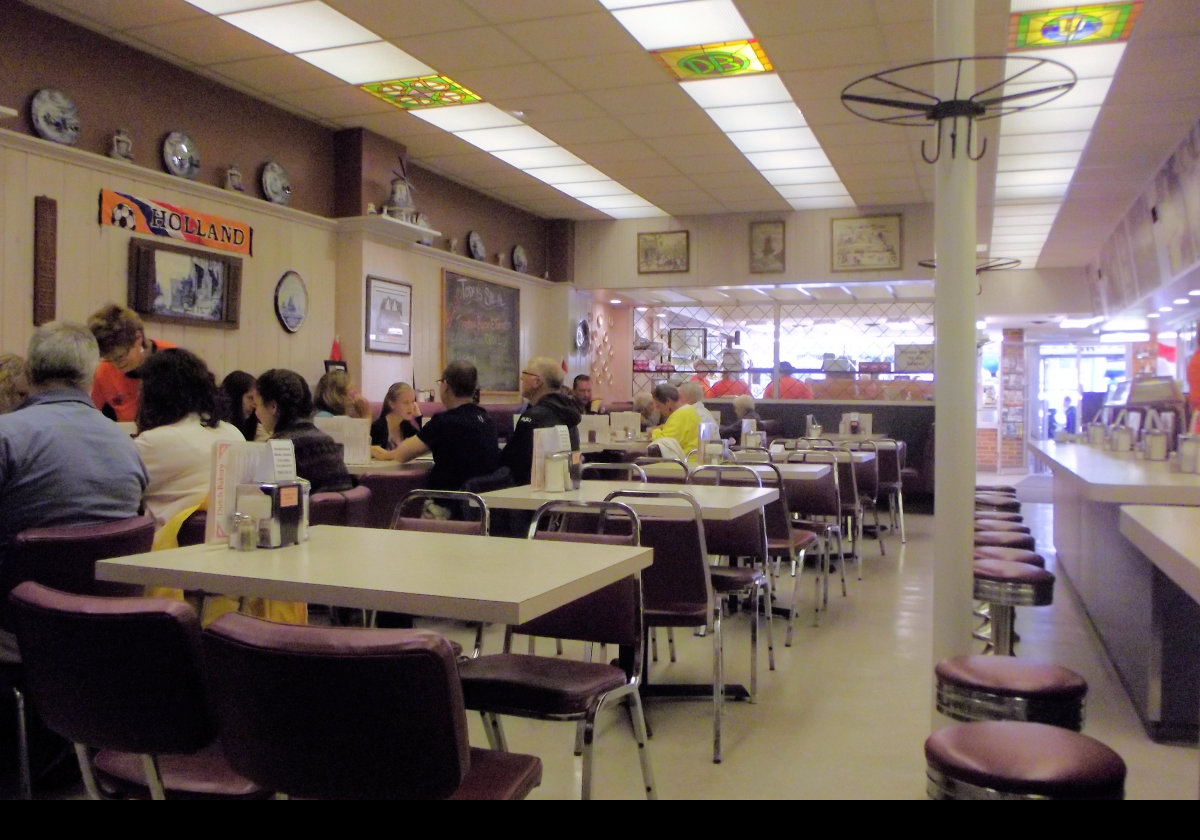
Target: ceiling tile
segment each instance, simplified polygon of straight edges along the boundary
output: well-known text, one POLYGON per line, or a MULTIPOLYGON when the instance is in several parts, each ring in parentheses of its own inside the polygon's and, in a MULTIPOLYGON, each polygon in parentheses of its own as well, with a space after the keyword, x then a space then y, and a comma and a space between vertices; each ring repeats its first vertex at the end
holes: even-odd
POLYGON ((327 87, 341 82, 337 78, 302 60, 277 51, 272 56, 210 65, 208 69, 212 72, 238 83, 268 94, 274 94, 327 87))
POLYGON ((277 54, 278 50, 269 44, 213 16, 206 15, 198 19, 189 21, 184 25, 167 23, 127 30, 126 34, 130 37, 175 55, 191 64, 207 65, 238 60, 263 57, 277 54))
POLYGON ((403 38, 397 45, 418 59, 441 73, 445 73, 461 83, 466 83, 459 77, 464 71, 526 64, 531 60, 531 56, 503 33, 490 27, 473 27, 403 38))
POLYGON ((553 60, 545 62, 547 66, 577 89, 583 91, 602 90, 656 82, 667 74, 648 53, 639 49, 615 54, 553 60))
POLYGON ((386 114, 393 117, 398 116, 396 107, 358 89, 346 86, 279 94, 281 100, 328 119, 337 119, 362 114, 386 114))
POLYGON ((410 36, 469 28, 483 25, 487 22, 464 3, 454 0, 405 0, 401 3, 372 0, 324 0, 327 4, 375 32, 385 39, 398 39, 410 36))
POLYGON ((546 61, 594 55, 610 55, 625 52, 641 52, 641 47, 606 9, 588 14, 540 19, 500 25, 498 29, 540 61, 546 61))

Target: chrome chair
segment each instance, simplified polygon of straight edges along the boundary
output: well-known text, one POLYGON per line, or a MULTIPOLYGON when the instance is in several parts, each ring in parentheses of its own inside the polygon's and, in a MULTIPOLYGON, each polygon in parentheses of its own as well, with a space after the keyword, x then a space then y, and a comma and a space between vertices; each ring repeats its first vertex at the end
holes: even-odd
MULTIPOLYGON (((764 508, 729 521, 704 521, 705 541, 709 554, 728 557, 729 566, 710 566, 713 591, 717 596, 727 599, 750 595, 752 601, 750 702, 757 702, 759 626, 761 614, 765 608, 768 619, 768 656, 769 670, 775 670, 773 635, 773 599, 772 581, 768 566, 770 557, 767 542, 767 526, 764 508), (734 565, 741 556, 761 560, 761 567, 734 565)), ((762 482, 757 472, 745 465, 706 465, 695 468, 689 476, 688 484, 729 484, 762 488, 762 482)))
POLYGON ((636 459, 633 463, 643 468, 660 465, 668 465, 647 473, 647 482, 653 483, 685 484, 690 470, 688 464, 678 459, 643 456, 636 459))
MULTIPOLYGON (((0 565, 0 627, 11 632, 12 625, 8 610, 8 593, 23 581, 32 580, 54 589, 75 594, 119 596, 140 595, 143 587, 97 581, 95 577, 95 564, 98 560, 147 552, 151 550, 155 523, 151 516, 140 516, 93 525, 69 526, 28 529, 17 534, 11 543, 3 548, 3 561, 0 565)), ((16 708, 20 795, 26 799, 32 798, 33 781, 29 757, 29 731, 23 691, 24 675, 19 656, 15 661, 0 662, 0 669, 12 688, 16 708)))
POLYGON ((881 555, 886 555, 886 546, 878 512, 880 457, 879 449, 875 442, 870 440, 845 443, 845 450, 852 453, 858 451, 872 454, 874 459, 852 464, 859 498, 859 526, 857 530, 860 536, 863 532, 865 523, 861 521, 868 510, 872 513, 874 533, 879 543, 881 555))
POLYGON ((582 464, 581 479, 592 478, 602 480, 621 480, 646 482, 648 478, 643 468, 635 463, 622 462, 618 463, 593 462, 582 464), (613 475, 604 475, 609 472, 613 475))
POLYGON ((842 498, 836 452, 797 452, 789 456, 789 462, 818 463, 828 464, 831 468, 825 476, 811 481, 789 482, 785 485, 788 492, 787 504, 793 516, 792 527, 799 530, 803 540, 805 532, 816 534, 821 542, 820 572, 817 583, 817 609, 815 618, 819 620, 820 611, 828 607, 828 583, 835 543, 843 595, 847 594, 844 566, 841 517, 842 498))
MULTIPOLYGON (((579 722, 576 753, 582 756, 581 799, 592 798, 594 724, 600 710, 615 701, 628 700, 647 799, 657 799, 649 755, 645 720, 639 691, 643 662, 643 617, 640 580, 634 575, 526 623, 506 627, 503 652, 463 662, 460 669, 466 708, 481 712, 491 748, 508 750, 498 715, 509 715, 535 719, 579 722), (586 642, 584 661, 512 653, 512 637, 514 633, 586 642), (591 644, 617 644, 623 653, 616 664, 591 661, 591 644)), ((539 507, 530 530, 530 539, 629 545, 640 545, 640 525, 636 513, 625 504, 552 502, 539 507), (580 511, 597 522, 598 531, 583 533, 542 529, 545 524, 565 522, 580 511), (616 517, 622 521, 621 534, 605 533, 605 525, 616 517)))
POLYGON ((120 793, 149 792, 152 799, 165 799, 167 792, 191 797, 264 798, 271 794, 235 772, 224 758, 204 687, 199 618, 191 607, 182 601, 136 597, 102 597, 64 593, 31 581, 20 584, 9 597, 25 667, 30 698, 50 728, 72 742, 88 794, 92 799, 117 798, 120 793))
MULTIPOLYGON (((712 640, 713 650, 712 696, 714 708, 713 762, 721 762, 721 720, 725 697, 723 659, 722 608, 720 599, 714 597, 708 563, 701 508, 691 496, 682 491, 621 490, 609 494, 606 501, 625 499, 678 499, 688 516, 685 520, 641 517, 642 544, 654 548, 654 563, 642 573, 645 626, 649 630, 658 627, 703 628, 712 640)), ((643 678, 642 697, 659 696, 657 688, 643 678)), ((671 686, 662 686, 664 695, 671 686)))
POLYGON ((229 762, 240 774, 287 797, 356 799, 522 799, 541 782, 542 766, 537 757, 470 748, 458 666, 451 646, 444 637, 426 630, 385 630, 276 624, 231 612, 211 624, 203 633, 209 693, 229 762))
POLYGON ((902 442, 890 439, 880 439, 875 441, 879 463, 878 491, 887 497, 892 529, 896 529, 898 525, 901 543, 906 543, 906 535, 904 515, 902 474, 904 446, 902 442))

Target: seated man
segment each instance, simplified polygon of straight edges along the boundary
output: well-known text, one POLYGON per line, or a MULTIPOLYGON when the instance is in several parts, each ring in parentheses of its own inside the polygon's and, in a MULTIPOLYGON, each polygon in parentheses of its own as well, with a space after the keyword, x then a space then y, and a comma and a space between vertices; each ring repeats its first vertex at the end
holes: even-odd
POLYGON ((684 455, 691 451, 699 448, 699 417, 692 406, 682 401, 678 389, 671 385, 663 383, 655 386, 652 395, 655 407, 666 420, 663 425, 652 430, 652 440, 658 440, 663 437, 672 438, 677 441, 684 455))
POLYGON ((88 325, 96 340, 102 360, 96 370, 91 390, 91 397, 95 406, 112 419, 123 422, 135 421, 140 401, 140 382, 127 376, 128 372, 138 367, 144 358, 160 349, 176 347, 169 342, 148 340, 145 335, 143 323, 137 313, 126 307, 110 302, 88 318, 88 325))
POLYGON ((535 430, 560 425, 568 427, 572 451, 579 451, 579 433, 580 411, 562 392, 562 373, 558 363, 546 357, 535 357, 529 361, 521 375, 521 396, 530 403, 518 420, 513 432, 501 454, 501 464, 509 467, 516 485, 530 484, 535 430))
POLYGON ((602 414, 606 412, 599 400, 593 404, 591 376, 581 374, 574 377, 571 395, 578 409, 581 414, 602 414))
POLYGON ((692 406, 698 417, 700 423, 710 423, 714 426, 714 435, 719 427, 719 418, 713 415, 703 403, 704 393, 701 384, 693 379, 686 382, 679 386, 678 390, 683 401, 692 406))
POLYGON ((387 450, 377 446, 372 447, 372 458, 384 460, 396 460, 403 463, 423 454, 433 452, 434 467, 430 474, 430 489, 460 490, 466 480, 494 472, 501 466, 497 431, 489 415, 475 401, 478 377, 476 367, 467 361, 454 360, 446 367, 439 382, 440 399, 447 409, 428 419, 416 435, 405 440, 395 449, 387 450))
POLYGON ((720 430, 720 436, 724 439, 741 439, 741 421, 746 419, 758 421, 761 429, 761 418, 755 409, 755 400, 750 394, 741 394, 733 398, 732 404, 736 417, 732 423, 722 426, 720 430))
POLYGON ((94 337, 84 325, 66 322, 52 322, 37 329, 30 340, 27 357, 30 396, 18 410, 0 417, 0 545, 27 528, 90 524, 136 516, 149 478, 130 435, 96 411, 87 393, 100 355, 94 337))

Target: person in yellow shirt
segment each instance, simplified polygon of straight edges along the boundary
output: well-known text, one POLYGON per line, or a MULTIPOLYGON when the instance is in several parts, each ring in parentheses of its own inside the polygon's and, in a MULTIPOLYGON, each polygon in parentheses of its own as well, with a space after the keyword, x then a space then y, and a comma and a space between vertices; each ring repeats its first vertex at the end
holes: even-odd
POLYGON ((699 448, 699 432, 700 418, 692 406, 681 400, 678 388, 664 383, 656 386, 651 393, 655 407, 666 420, 664 424, 652 430, 652 440, 657 440, 663 437, 675 438, 684 454, 699 448))

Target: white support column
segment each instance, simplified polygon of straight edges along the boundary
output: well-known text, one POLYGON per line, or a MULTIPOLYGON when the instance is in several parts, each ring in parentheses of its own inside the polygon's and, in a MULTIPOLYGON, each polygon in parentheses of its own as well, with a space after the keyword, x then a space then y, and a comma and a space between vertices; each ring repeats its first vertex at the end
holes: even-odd
MULTIPOLYGON (((973 500, 975 479, 976 275, 976 164, 969 158, 967 117, 947 118, 940 127, 940 156, 936 164, 935 247, 936 400, 934 577, 932 662, 971 651, 972 613, 973 500)), ((974 3, 961 0, 934 0, 934 54, 937 59, 974 55, 974 3)), ((954 99, 957 64, 939 65, 934 88, 940 101, 954 99)), ((975 92, 972 62, 964 62, 958 83, 959 99, 975 92)), ((932 713, 935 727, 946 722, 938 714, 932 713)))

